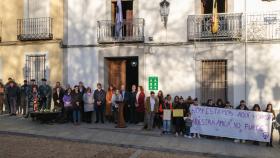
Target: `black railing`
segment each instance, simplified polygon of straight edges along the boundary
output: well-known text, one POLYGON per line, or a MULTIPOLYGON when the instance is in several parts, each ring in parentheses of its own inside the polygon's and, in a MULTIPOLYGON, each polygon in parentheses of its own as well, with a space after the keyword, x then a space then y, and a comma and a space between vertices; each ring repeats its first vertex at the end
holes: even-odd
POLYGON ((275 40, 280 40, 280 11, 273 11, 275 12, 257 13, 247 14, 247 19, 246 17, 247 23, 247 40, 250 41, 256 41, 275 40))
POLYGON ((17 39, 21 41, 38 40, 49 40, 53 39, 53 35, 52 30, 53 19, 49 17, 44 17, 42 18, 37 18, 19 19, 17 21, 17 39))
POLYGON ((102 43, 129 42, 144 42, 144 26, 145 24, 144 19, 140 18, 138 19, 128 20, 124 20, 122 24, 120 26, 116 26, 116 23, 115 23, 110 20, 105 20, 99 21, 97 22, 98 26, 97 33, 98 39, 98 43, 102 43))
POLYGON ((196 15, 192 15, 188 16, 187 24, 188 26, 187 30, 188 32, 188 40, 190 41, 203 40, 234 40, 241 39, 242 37, 242 14, 240 13, 233 13, 229 14, 225 13, 219 13, 218 16, 219 21, 218 32, 213 34, 211 31, 212 19, 212 14, 196 15))

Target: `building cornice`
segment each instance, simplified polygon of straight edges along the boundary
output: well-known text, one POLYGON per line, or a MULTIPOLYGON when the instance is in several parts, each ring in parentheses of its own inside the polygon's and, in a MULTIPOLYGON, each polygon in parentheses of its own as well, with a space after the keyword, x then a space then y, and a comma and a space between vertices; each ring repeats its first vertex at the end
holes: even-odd
POLYGON ((271 41, 249 41, 248 42, 242 41, 218 41, 212 42, 208 41, 202 42, 201 41, 197 42, 191 41, 193 42, 166 42, 162 43, 158 42, 140 43, 121 43, 103 44, 89 44, 83 45, 85 44, 74 45, 62 44, 61 47, 64 48, 79 48, 94 47, 98 47, 103 48, 107 47, 126 46, 134 46, 138 47, 149 46, 184 46, 199 45, 199 44, 203 45, 207 45, 226 44, 246 44, 244 43, 251 44, 273 44, 280 43, 280 40, 275 40, 271 41))

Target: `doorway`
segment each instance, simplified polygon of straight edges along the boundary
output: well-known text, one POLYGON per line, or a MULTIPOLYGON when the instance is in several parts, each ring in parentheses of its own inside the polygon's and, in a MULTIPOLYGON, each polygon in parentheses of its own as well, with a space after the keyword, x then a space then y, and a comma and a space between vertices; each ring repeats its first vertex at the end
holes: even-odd
POLYGON ((108 85, 108 88, 110 84, 114 85, 117 89, 121 89, 121 85, 126 85, 126 90, 128 90, 130 91, 133 84, 138 85, 139 79, 139 71, 138 67, 139 67, 138 57, 120 57, 122 58, 117 57, 115 58, 105 58, 105 62, 107 67, 107 71, 105 68, 105 74, 107 77, 107 82, 105 76, 105 81, 108 85))

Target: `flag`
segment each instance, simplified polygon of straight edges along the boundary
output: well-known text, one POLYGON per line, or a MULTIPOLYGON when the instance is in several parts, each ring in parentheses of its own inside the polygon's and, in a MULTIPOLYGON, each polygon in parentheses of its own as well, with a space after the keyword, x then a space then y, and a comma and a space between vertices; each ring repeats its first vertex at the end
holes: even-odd
POLYGON ((122 28, 123 22, 122 7, 121 0, 117 0, 116 18, 115 29, 115 36, 118 38, 122 38, 122 28))
POLYGON ((212 19, 212 23, 211 30, 213 34, 216 34, 218 32, 219 26, 218 10, 218 5, 217 0, 213 0, 213 6, 212 19))

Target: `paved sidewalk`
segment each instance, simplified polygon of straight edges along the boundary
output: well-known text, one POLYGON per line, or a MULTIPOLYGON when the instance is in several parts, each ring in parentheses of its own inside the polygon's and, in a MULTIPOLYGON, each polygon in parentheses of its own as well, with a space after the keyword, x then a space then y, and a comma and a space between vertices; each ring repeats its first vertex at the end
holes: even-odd
POLYGON ((240 157, 268 158, 278 158, 280 155, 280 147, 277 143, 278 137, 277 131, 274 132, 275 139, 274 148, 265 147, 265 143, 260 146, 255 146, 250 142, 243 144, 237 144, 230 140, 204 139, 189 139, 181 137, 167 136, 161 136, 160 131, 161 130, 147 131, 142 130, 142 126, 133 125, 129 125, 128 128, 122 129, 116 129, 113 124, 82 124, 79 126, 75 126, 71 123, 65 124, 42 124, 18 117, 12 117, 5 115, 0 116, 0 133, 9 133, 43 137, 55 139, 65 139, 69 140, 100 144, 105 144, 123 147, 130 147, 140 149, 159 151, 165 151, 169 152, 208 155, 215 157, 240 157))

